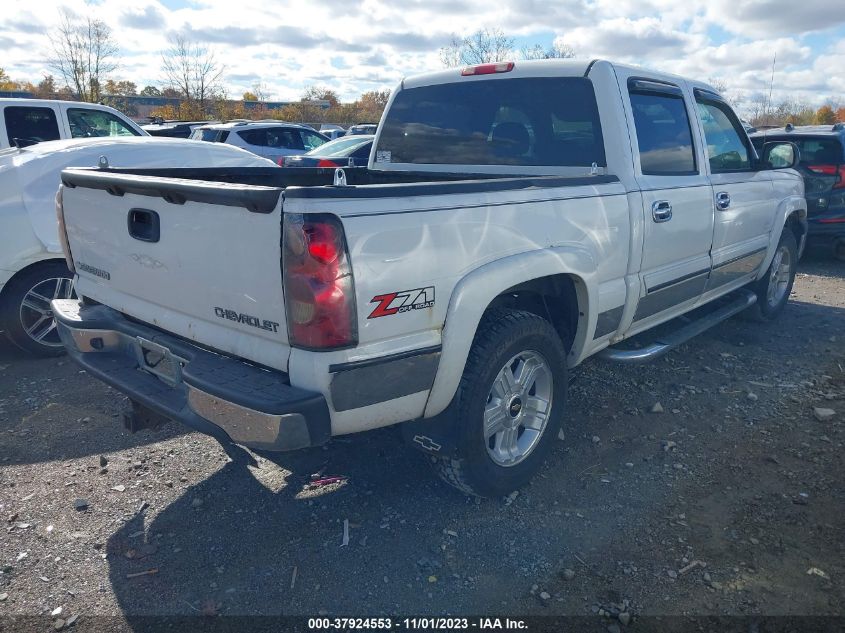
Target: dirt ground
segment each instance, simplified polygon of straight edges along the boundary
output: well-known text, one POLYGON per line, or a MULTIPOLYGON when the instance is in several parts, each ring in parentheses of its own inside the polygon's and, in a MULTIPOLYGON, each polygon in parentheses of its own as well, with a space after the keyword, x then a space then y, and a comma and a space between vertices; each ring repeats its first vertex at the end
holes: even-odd
POLYGON ((65 359, 34 360, 3 346, 0 357, 0 630, 17 630, 11 616, 38 616, 38 630, 53 630, 69 620, 76 630, 144 630, 145 615, 207 616, 261 615, 588 615, 591 630, 644 630, 649 616, 720 615, 845 616, 845 458, 845 264, 815 256, 802 262, 790 304, 778 322, 762 325, 734 318, 653 364, 629 368, 590 360, 575 372, 564 435, 541 475, 526 489, 503 500, 468 499, 435 479, 423 455, 405 447, 396 428, 334 440, 321 450, 231 461, 215 441, 176 425, 131 435, 122 429, 119 414, 125 400, 65 359), (307 483, 313 473, 348 476, 346 481, 313 490, 307 483), (814 412, 814 408, 834 409, 832 418, 814 412), (341 546, 346 521, 350 543, 341 546))

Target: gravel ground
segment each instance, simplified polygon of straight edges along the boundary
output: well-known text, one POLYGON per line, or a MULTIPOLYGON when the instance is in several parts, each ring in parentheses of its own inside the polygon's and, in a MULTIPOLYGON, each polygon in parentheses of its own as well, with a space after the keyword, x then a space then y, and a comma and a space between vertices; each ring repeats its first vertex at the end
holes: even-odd
POLYGON ((625 367, 589 361, 575 373, 564 437, 543 472, 528 488, 503 500, 469 500, 434 478, 423 455, 404 447, 395 428, 337 439, 324 448, 296 454, 260 455, 243 453, 233 462, 215 441, 174 424, 155 432, 126 433, 118 420, 125 400, 65 359, 34 360, 0 347, 0 567, 0 631, 6 616, 42 616, 38 630, 51 630, 76 615, 75 630, 99 630, 106 622, 122 630, 143 630, 144 615, 330 614, 561 614, 591 616, 599 630, 638 626, 647 615, 845 615, 845 490, 843 486, 845 421, 845 264, 816 257, 802 263, 790 304, 779 321, 765 326, 735 318, 649 366, 625 367), (313 489, 308 481, 313 472, 349 477, 345 481, 313 489), (350 542, 341 547, 346 523, 350 542))

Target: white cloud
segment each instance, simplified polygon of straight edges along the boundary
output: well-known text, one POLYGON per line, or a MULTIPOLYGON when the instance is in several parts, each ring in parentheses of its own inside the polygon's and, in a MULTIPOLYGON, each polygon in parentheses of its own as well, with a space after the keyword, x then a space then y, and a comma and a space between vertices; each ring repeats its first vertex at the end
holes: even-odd
POLYGON ((40 0, 34 12, 31 0, 5 0, 0 28, 3 67, 15 78, 37 81, 50 70, 45 62, 51 52, 47 32, 58 23, 60 6, 82 15, 92 11, 113 28, 123 54, 119 78, 135 81, 139 86, 162 83, 161 52, 167 45, 167 36, 179 32, 209 43, 226 66, 225 77, 229 94, 236 96, 260 80, 275 99, 297 99, 306 85, 316 83, 336 89, 344 100, 352 100, 364 90, 391 88, 402 76, 439 68, 438 50, 454 33, 468 34, 480 28, 495 27, 520 38, 521 42, 559 37, 582 57, 600 57, 638 64, 700 78, 719 77, 734 91, 756 92, 768 87, 773 52, 778 54, 775 93, 794 94, 815 102, 828 96, 845 93, 845 75, 840 71, 845 61, 845 13, 831 9, 831 0, 714 0, 697 5, 685 0, 511 0, 492 5, 486 0, 405 0, 401 3, 384 0, 288 0, 268 3, 264 0, 191 0, 183 8, 171 9, 159 0, 100 0, 94 5, 82 0, 40 0))

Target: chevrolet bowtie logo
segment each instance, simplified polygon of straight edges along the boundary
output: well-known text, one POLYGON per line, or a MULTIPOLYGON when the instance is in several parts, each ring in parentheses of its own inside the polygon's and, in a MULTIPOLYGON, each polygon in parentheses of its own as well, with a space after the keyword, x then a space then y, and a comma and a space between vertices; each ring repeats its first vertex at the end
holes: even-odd
POLYGON ((440 444, 434 441, 430 438, 426 436, 417 435, 413 437, 413 441, 419 444, 423 448, 429 451, 435 452, 439 452, 442 447, 440 444))

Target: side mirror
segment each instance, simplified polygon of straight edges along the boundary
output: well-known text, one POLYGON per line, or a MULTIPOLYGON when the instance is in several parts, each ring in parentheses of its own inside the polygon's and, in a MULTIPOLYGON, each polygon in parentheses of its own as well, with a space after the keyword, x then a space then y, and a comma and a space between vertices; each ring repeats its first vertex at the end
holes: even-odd
POLYGON ((761 156, 761 161, 764 168, 769 169, 777 169, 794 168, 800 163, 800 150, 793 142, 768 142, 763 145, 761 156))

